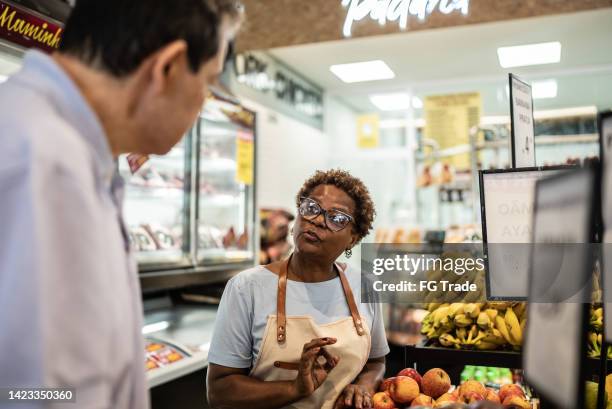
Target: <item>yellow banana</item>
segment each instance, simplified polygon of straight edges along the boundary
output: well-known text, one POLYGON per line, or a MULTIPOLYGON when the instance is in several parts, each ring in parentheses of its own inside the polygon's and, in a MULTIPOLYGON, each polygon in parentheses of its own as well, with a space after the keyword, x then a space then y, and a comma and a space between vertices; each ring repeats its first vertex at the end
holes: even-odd
POLYGON ((485 312, 480 312, 477 319, 477 323, 482 329, 486 329, 490 327, 491 325, 491 321, 489 315, 485 312))
POLYGON ((486 342, 484 339, 479 342, 475 344, 476 348, 480 350, 493 350, 497 349, 499 345, 494 343, 486 342))
POLYGON ((510 337, 506 324, 506 322, 502 316, 498 315, 495 320, 496 326, 500 333, 507 342, 508 343, 512 344, 513 342, 510 337))
POLYGON ((505 321, 509 330, 509 334, 511 338, 514 342, 510 342, 514 345, 522 345, 522 332, 519 321, 512 307, 508 307, 506 311, 505 316, 505 321))
POLYGON ((454 337, 450 334, 442 334, 439 338, 439 340, 440 344, 446 347, 449 347, 454 345, 458 343, 459 341, 454 337))
POLYGON ((439 303, 429 303, 427 307, 427 309, 430 313, 436 310, 441 304, 439 303))
POLYGON ((464 327, 460 328, 457 328, 456 331, 456 338, 463 343, 465 343, 467 336, 467 329, 464 327))
POLYGON ((491 321, 495 320, 495 318, 498 314, 498 310, 490 308, 486 309, 484 311, 489 317, 491 321))
POLYGON ((468 303, 464 308, 464 313, 471 318, 477 318, 480 313, 480 308, 478 304, 474 303, 468 303))
POLYGON ((457 327, 461 328, 466 327, 472 324, 473 320, 465 315, 466 314, 460 314, 454 317, 454 322, 457 327))
POLYGON ((449 313, 448 315, 452 318, 459 314, 463 314, 463 312, 465 304, 461 303, 454 303, 449 306, 449 313))
POLYGON ((519 320, 525 315, 526 309, 526 303, 522 302, 521 302, 512 307, 516 315, 519 320))
POLYGON ((594 311, 594 315, 599 318, 602 318, 603 316, 603 310, 600 306, 600 308, 598 308, 594 311))

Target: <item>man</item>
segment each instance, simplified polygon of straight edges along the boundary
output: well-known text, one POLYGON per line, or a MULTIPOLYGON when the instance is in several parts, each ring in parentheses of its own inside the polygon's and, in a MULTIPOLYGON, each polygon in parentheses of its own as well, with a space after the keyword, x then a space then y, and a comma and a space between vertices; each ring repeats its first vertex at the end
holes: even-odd
MULTIPOLYGON (((148 406, 141 328, 141 301, 136 267, 129 257, 128 241, 121 213, 121 181, 116 175, 115 159, 122 153, 163 154, 170 150, 195 120, 207 93, 207 85, 221 73, 228 42, 240 22, 242 7, 234 0, 78 0, 67 25, 59 52, 51 56, 34 51, 26 53, 23 69, 0 87, 0 352, 0 388, 75 388, 76 403, 58 407, 85 408, 144 408, 148 406)), ((39 402, 30 407, 48 407, 39 402)))

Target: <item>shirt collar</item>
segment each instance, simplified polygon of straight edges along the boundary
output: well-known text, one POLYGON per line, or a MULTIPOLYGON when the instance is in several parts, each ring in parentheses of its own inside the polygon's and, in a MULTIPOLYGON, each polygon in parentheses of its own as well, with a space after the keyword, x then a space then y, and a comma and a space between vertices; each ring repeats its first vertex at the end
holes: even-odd
POLYGON ((50 98, 58 111, 78 132, 88 144, 92 151, 96 170, 101 178, 109 185, 116 168, 106 134, 97 115, 84 97, 75 83, 57 63, 48 55, 36 50, 31 50, 25 54, 23 70, 16 76, 16 80, 26 82, 32 87, 41 91, 50 98))

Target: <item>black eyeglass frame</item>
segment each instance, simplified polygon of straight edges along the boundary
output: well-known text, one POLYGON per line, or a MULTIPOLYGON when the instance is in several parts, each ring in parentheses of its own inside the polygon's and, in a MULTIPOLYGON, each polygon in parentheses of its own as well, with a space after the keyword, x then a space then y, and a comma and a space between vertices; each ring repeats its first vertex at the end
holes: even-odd
POLYGON ((341 231, 346 228, 349 224, 354 222, 354 217, 342 211, 335 209, 330 210, 326 210, 315 200, 311 198, 307 197, 300 197, 300 202, 298 206, 298 212, 300 216, 306 218, 306 220, 313 220, 321 214, 322 214, 325 222, 325 226, 332 232, 337 232, 341 231), (328 220, 328 215, 330 211, 334 212, 339 213, 345 216, 349 219, 348 223, 344 226, 337 230, 330 227, 328 220), (300 209, 303 203, 308 200, 313 203, 317 206, 319 210, 317 214, 313 217, 309 218, 305 217, 301 212, 300 209))

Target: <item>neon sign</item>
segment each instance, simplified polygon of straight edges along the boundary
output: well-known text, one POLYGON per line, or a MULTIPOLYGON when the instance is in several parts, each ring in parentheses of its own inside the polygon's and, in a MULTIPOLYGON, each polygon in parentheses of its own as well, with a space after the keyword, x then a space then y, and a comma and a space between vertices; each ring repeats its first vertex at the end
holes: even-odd
POLYGON ((378 21, 380 25, 384 25, 389 21, 398 21, 399 27, 403 30, 407 29, 409 16, 416 16, 420 21, 425 21, 427 17, 437 10, 441 13, 447 15, 459 10, 463 15, 467 15, 469 11, 469 0, 342 0, 342 5, 349 8, 343 29, 343 33, 345 37, 350 37, 353 23, 363 20, 369 15, 370 19, 378 21))

